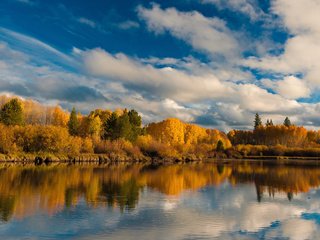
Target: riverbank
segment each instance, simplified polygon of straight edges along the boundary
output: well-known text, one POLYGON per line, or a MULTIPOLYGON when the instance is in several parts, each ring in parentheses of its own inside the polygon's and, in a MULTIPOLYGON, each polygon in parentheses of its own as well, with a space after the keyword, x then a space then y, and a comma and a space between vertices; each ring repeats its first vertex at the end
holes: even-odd
POLYGON ((19 153, 15 154, 0 154, 0 162, 5 163, 34 163, 39 165, 47 163, 115 163, 119 162, 136 163, 167 164, 197 162, 220 163, 226 164, 233 163, 258 163, 256 162, 275 164, 283 164, 306 165, 320 165, 320 157, 283 156, 248 156, 240 158, 229 157, 224 154, 218 154, 214 157, 198 157, 166 158, 142 156, 138 157, 133 157, 121 155, 109 154, 82 154, 75 156, 60 154, 41 153, 37 154, 23 153, 19 153))

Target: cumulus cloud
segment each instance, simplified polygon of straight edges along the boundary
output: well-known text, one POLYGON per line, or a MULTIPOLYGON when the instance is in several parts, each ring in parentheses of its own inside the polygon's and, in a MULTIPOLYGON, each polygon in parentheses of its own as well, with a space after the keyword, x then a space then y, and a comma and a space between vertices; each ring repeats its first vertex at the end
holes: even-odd
POLYGON ((174 65, 178 63, 172 59, 146 59, 132 58, 122 53, 116 54, 112 54, 101 49, 95 49, 82 52, 84 65, 89 74, 120 84, 131 94, 136 93, 139 97, 135 99, 130 98, 131 103, 140 108, 149 109, 145 104, 148 100, 148 105, 152 106, 148 114, 156 119, 157 110, 162 118, 162 113, 165 112, 167 117, 179 117, 186 121, 192 121, 226 129, 230 126, 245 126, 249 123, 251 127, 252 115, 256 112, 263 113, 282 122, 284 117, 283 114, 290 116, 295 115, 303 110, 305 106, 293 99, 280 95, 285 93, 286 87, 279 83, 281 94, 274 94, 252 83, 240 83, 219 79, 214 73, 214 71, 190 72, 182 68, 168 67, 166 64, 174 65), (159 63, 161 63, 161 67, 156 67, 159 63), (156 110, 153 113, 151 109, 156 110))
POLYGON ((301 79, 294 76, 288 76, 283 79, 284 80, 274 81, 267 79, 262 80, 263 84, 267 87, 272 89, 278 93, 282 96, 289 99, 296 99, 308 97, 310 96, 311 91, 306 84, 306 82, 301 79))
POLYGON ((199 101, 208 98, 222 98, 227 94, 232 94, 234 90, 226 84, 222 84, 214 75, 208 75, 198 76, 186 74, 185 72, 169 67, 157 68, 149 64, 145 64, 138 59, 131 58, 121 53, 113 55, 101 49, 88 50, 83 54, 85 67, 90 73, 96 76, 105 77, 122 81, 123 84, 137 88, 140 91, 146 91, 148 94, 164 98, 171 98, 177 101, 190 102, 199 101))
POLYGON ((244 61, 244 65, 265 71, 286 74, 284 75, 297 74, 303 74, 303 81, 306 81, 314 87, 317 87, 320 82, 320 48, 319 44, 320 38, 320 27, 319 22, 320 4, 320 0, 296 1, 276 0, 272 2, 272 8, 273 13, 281 17, 284 26, 290 35, 284 46, 282 53, 276 56, 272 55, 267 55, 260 58, 250 58, 244 61))
POLYGON ((151 8, 145 8, 141 6, 138 7, 138 14, 140 18, 146 22, 149 30, 154 32, 157 34, 161 34, 165 32, 168 32, 177 38, 183 40, 196 49, 212 55, 218 55, 230 58, 237 56, 239 52, 238 43, 230 30, 229 30, 224 21, 218 18, 209 18, 196 11, 188 12, 181 12, 173 8, 162 9, 159 5, 153 4, 151 8))

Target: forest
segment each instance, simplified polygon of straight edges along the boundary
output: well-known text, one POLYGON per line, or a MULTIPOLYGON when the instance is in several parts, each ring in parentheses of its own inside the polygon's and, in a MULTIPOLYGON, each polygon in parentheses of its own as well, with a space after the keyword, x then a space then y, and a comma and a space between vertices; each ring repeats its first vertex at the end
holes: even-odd
POLYGON ((320 132, 306 129, 302 126, 293 125, 288 117, 282 124, 274 125, 272 119, 263 124, 260 115, 256 113, 252 130, 231 130, 228 134, 215 129, 207 129, 197 125, 184 122, 175 118, 169 118, 159 122, 142 125, 142 118, 136 110, 118 109, 113 111, 104 109, 94 109, 88 115, 83 115, 74 108, 69 112, 58 106, 48 106, 33 100, 28 100, 13 96, 2 95, 0 99, 0 160, 28 160, 37 159, 41 161, 71 160, 128 161, 169 160, 182 161, 212 158, 218 159, 223 158, 240 158, 270 156, 309 157, 320 157, 320 132))

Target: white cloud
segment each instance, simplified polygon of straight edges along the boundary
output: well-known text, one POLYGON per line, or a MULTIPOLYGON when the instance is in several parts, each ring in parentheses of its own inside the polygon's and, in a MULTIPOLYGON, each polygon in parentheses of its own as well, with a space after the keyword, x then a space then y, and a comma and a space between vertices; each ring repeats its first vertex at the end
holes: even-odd
POLYGON ((274 0, 272 3, 272 12, 280 16, 286 29, 287 29, 290 35, 284 46, 283 52, 277 56, 271 55, 266 55, 260 58, 250 58, 244 61, 244 65, 255 68, 275 73, 281 73, 287 75, 303 74, 303 78, 302 81, 307 81, 315 91, 318 87, 320 82, 320 45, 318 44, 320 40, 320 23, 319 19, 320 9, 320 0, 293 1, 279 0, 274 0))
MULTIPOLYGON (((94 76, 104 78, 108 81, 120 84, 133 96, 138 93, 138 98, 128 96, 121 99, 127 103, 140 109, 145 109, 141 112, 148 113, 146 117, 147 121, 154 119, 161 120, 157 115, 158 113, 162 118, 169 117, 179 117, 186 121, 192 121, 201 116, 207 115, 206 122, 210 116, 214 119, 213 123, 220 125, 227 129, 229 125, 246 125, 251 126, 253 113, 258 112, 263 113, 265 116, 282 122, 285 116, 283 115, 293 116, 305 111, 306 106, 289 97, 286 89, 285 84, 288 79, 283 83, 279 83, 279 94, 274 94, 252 83, 237 84, 236 82, 222 80, 215 75, 215 71, 208 70, 204 66, 201 71, 193 71, 194 65, 189 69, 180 68, 183 66, 188 66, 187 62, 181 62, 170 59, 145 59, 133 58, 121 53, 113 55, 101 49, 86 50, 82 54, 87 71, 94 76), (212 106, 216 106, 213 110, 214 114, 208 110, 212 106), (161 67, 157 67, 152 64, 159 64, 160 62, 161 67), (174 66, 170 67, 166 66, 166 63, 174 66)), ((290 97, 298 96, 298 90, 291 92, 290 97)), ((306 104, 309 108, 314 109, 315 104, 306 104)), ((300 120, 297 118, 293 118, 297 124, 300 120)), ((299 91, 299 96, 303 96, 303 92, 299 91)), ((299 90, 303 90, 300 85, 299 90)), ((314 112, 309 109, 308 112, 314 112)))
POLYGON ((121 29, 126 30, 135 28, 139 28, 140 27, 139 23, 134 21, 128 20, 123 22, 122 22, 118 24, 118 27, 121 29))
POLYGON ((183 40, 189 44, 194 48, 203 52, 211 54, 212 56, 219 55, 227 58, 231 58, 237 56, 239 52, 238 44, 237 41, 230 30, 226 26, 225 22, 218 18, 209 18, 196 11, 188 12, 182 12, 178 11, 174 8, 161 9, 159 5, 153 4, 152 8, 148 9, 141 6, 138 7, 138 14, 141 19, 145 20, 150 31, 154 31, 157 35, 167 31, 175 37, 183 40))
MULTIPOLYGON (((6 42, 7 45, 13 46, 20 51, 15 51, 15 54, 21 54, 22 51, 28 54, 30 58, 44 59, 44 56, 49 56, 48 60, 50 60, 54 62, 58 61, 63 62, 70 65, 75 63, 72 57, 60 51, 46 43, 32 37, 0 27, 1 39, 6 42)), ((22 54, 26 57, 28 55, 22 54)))
POLYGON ((272 89, 282 96, 288 99, 296 99, 308 97, 310 96, 311 91, 306 84, 306 82, 294 76, 288 76, 283 79, 284 80, 277 81, 273 81, 268 79, 262 80, 263 84, 267 87, 272 89))
POLYGON ((77 19, 78 21, 79 22, 86 25, 91 27, 94 28, 96 27, 96 23, 93 21, 89 19, 82 17, 77 19))
POLYGON ((138 87, 141 91, 146 90, 150 94, 154 94, 162 98, 171 98, 176 101, 189 102, 198 101, 209 98, 222 98, 227 94, 233 94, 233 89, 226 84, 222 84, 215 76, 211 74, 199 76, 187 74, 183 71, 168 67, 157 68, 152 65, 144 63, 138 59, 134 59, 129 57, 124 54, 117 54, 113 55, 101 49, 88 50, 83 54, 85 67, 93 75, 105 77, 122 81, 124 84, 131 85, 138 87))

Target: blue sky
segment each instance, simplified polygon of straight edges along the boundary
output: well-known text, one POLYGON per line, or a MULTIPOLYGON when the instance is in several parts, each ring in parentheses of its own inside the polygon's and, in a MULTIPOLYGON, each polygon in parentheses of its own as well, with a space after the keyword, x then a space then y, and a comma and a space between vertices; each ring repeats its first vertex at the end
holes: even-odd
POLYGON ((254 112, 260 112, 264 119, 272 118, 274 122, 281 123, 285 116, 289 116, 294 123, 316 128, 320 126, 319 115, 319 96, 318 91, 320 71, 320 48, 317 44, 320 40, 320 0, 298 1, 274 0, 220 0, 134 1, 68 0, 62 1, 50 0, 1 0, 0 5, 0 92, 34 99, 49 104, 59 104, 68 109, 74 106, 85 114, 92 108, 135 108, 142 114, 145 123, 169 117, 178 117, 185 121, 226 130, 232 128, 251 128, 254 112))

